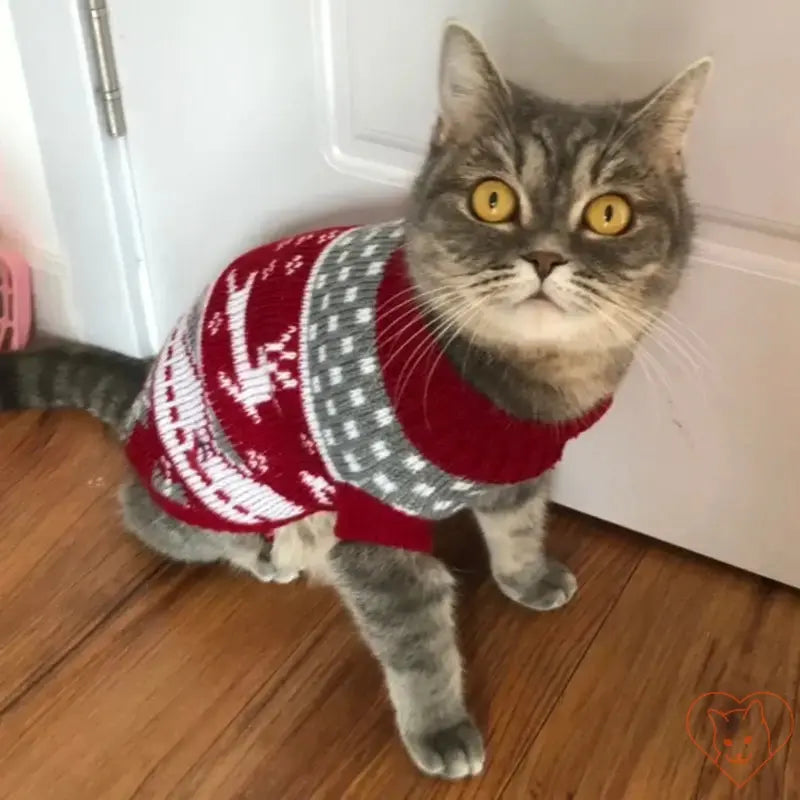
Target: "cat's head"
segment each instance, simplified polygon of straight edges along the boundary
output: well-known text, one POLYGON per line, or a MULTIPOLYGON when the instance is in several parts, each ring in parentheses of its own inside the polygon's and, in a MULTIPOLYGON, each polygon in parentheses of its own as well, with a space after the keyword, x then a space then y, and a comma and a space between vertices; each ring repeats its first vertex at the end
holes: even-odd
POLYGON ((449 329, 489 344, 584 349, 632 347, 674 292, 687 258, 693 230, 692 211, 684 190, 683 148, 686 132, 711 61, 700 61, 648 97, 636 102, 578 106, 555 101, 504 81, 478 40, 460 25, 448 25, 443 39, 440 79, 440 112, 424 167, 415 184, 409 218, 407 242, 411 272, 424 302, 451 323, 449 329))
POLYGON ((765 718, 763 706, 760 701, 754 700, 745 708, 739 708, 724 712, 709 708, 708 715, 714 730, 714 749, 717 762, 724 766, 745 766, 755 758, 760 761, 770 750, 770 730, 765 718))

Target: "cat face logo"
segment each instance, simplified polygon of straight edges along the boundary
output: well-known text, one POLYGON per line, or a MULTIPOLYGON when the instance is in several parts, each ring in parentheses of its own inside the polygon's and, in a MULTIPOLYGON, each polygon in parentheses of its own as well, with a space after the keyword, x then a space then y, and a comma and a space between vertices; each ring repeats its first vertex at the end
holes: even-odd
POLYGON ((723 692, 708 692, 695 699, 689 708, 686 718, 686 730, 693 743, 709 759, 738 787, 742 787, 750 780, 787 744, 794 730, 794 717, 790 706, 782 697, 770 692, 754 692, 741 699, 723 692))

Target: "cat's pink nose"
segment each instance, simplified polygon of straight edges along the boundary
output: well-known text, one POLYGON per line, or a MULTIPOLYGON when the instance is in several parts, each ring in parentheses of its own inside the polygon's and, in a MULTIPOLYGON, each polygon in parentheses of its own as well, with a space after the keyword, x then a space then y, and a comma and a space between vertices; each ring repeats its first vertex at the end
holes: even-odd
POLYGON ((561 266, 568 263, 561 254, 550 251, 533 251, 525 257, 531 263, 540 279, 543 280, 551 274, 556 267, 561 266))

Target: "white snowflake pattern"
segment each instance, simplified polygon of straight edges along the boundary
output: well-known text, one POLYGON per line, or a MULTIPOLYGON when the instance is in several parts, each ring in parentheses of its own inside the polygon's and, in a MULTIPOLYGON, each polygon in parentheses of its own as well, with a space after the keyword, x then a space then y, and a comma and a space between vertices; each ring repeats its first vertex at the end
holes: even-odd
POLYGON ((310 232, 283 239, 275 244, 275 250, 278 251, 290 246, 301 246, 315 240, 318 244, 323 245, 330 242, 339 236, 342 231, 336 230, 326 230, 321 232, 310 232))
POLYGON ((285 265, 285 273, 288 277, 292 275, 299 269, 303 266, 303 258, 299 254, 295 254, 285 265))
POLYGON ((260 279, 264 280, 268 279, 273 273, 277 267, 278 263, 276 259, 272 259, 267 267, 263 268, 260 272, 260 279))
POLYGON ((301 436, 301 443, 306 452, 313 455, 317 453, 316 447, 311 437, 307 434, 303 433, 301 436))
POLYGON ((328 482, 325 478, 313 474, 302 469, 299 476, 302 482, 309 490, 316 500, 324 505, 328 505, 332 504, 335 493, 335 487, 328 482))
POLYGON ((259 354, 264 360, 267 365, 267 373, 279 389, 290 389, 297 388, 298 382, 293 372, 281 366, 287 362, 297 362, 297 350, 288 348, 297 332, 297 327, 293 325, 287 328, 277 342, 268 343, 259 348, 259 354))
POLYGON ((224 315, 219 311, 214 313, 211 319, 208 324, 208 329, 211 335, 216 335, 224 323, 224 315))
POLYGON ((248 466, 254 474, 265 474, 269 469, 269 463, 266 454, 250 449, 245 452, 245 459, 248 466))

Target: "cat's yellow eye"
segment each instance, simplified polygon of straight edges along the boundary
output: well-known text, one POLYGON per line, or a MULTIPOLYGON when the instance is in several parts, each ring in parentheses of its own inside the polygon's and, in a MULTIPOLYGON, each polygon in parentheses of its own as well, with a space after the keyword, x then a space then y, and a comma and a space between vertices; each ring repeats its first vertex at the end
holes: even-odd
POLYGON ((612 194, 605 194, 594 199, 584 208, 583 221, 587 228, 598 234, 606 236, 616 236, 622 234, 629 228, 632 218, 632 210, 628 201, 623 196, 612 194))
POLYGON ((503 182, 497 179, 489 179, 483 181, 474 188, 471 198, 471 207, 474 214, 482 221, 495 224, 507 222, 513 218, 517 210, 518 202, 517 196, 513 189, 503 182))

